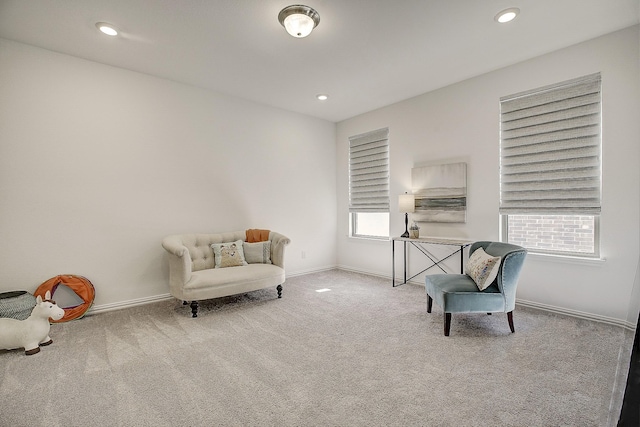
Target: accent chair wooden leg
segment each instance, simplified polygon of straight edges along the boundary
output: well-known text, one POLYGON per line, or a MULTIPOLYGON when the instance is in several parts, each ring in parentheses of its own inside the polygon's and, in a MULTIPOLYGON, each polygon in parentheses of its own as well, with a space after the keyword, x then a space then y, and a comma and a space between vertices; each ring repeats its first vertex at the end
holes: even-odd
POLYGON ((432 312, 432 304, 433 300, 432 297, 427 294, 427 312, 430 313, 432 312))
POLYGON ((451 313, 444 313, 444 334, 445 336, 449 336, 450 332, 451 317, 451 313))
POLYGON ((190 305, 192 313, 192 317, 194 318, 197 317, 198 305, 198 301, 192 301, 190 305))
POLYGON ((511 332, 514 333, 515 331, 513 320, 513 311, 507 313, 508 321, 511 332))
POLYGON ((275 288, 277 289, 278 297, 279 298, 283 297, 282 296, 282 289, 283 289, 282 285, 279 285, 275 288))

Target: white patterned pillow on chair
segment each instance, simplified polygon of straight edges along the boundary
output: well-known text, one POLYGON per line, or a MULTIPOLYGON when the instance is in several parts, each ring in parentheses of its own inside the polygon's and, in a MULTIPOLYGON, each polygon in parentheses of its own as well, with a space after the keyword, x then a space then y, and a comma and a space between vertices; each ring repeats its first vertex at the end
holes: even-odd
POLYGON ((488 255, 482 248, 478 248, 470 257, 464 272, 472 278, 481 291, 487 288, 494 281, 497 276, 500 265, 501 258, 488 255))

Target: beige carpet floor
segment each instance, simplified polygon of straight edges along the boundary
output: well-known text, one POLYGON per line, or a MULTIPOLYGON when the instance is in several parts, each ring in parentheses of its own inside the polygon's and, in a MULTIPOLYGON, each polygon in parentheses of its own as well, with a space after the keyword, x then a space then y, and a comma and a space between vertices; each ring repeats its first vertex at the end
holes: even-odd
POLYGON ((625 333, 622 328, 518 307, 514 315, 516 334, 510 333, 505 315, 453 315, 451 337, 442 336, 442 311, 437 307, 428 315, 424 287, 411 284, 392 288, 389 280, 337 270, 288 278, 280 300, 273 289, 201 303, 199 317, 191 319, 189 308, 174 300, 95 315, 50 327, 54 343, 33 356, 24 356, 23 351, 0 351, 0 426, 483 426, 613 426, 617 417, 610 408, 618 360, 625 333))

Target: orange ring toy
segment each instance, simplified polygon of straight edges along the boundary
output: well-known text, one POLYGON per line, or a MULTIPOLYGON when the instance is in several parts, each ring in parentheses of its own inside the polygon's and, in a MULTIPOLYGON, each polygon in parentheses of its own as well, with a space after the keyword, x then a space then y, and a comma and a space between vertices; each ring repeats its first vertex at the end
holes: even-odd
POLYGON ((70 288, 75 294, 83 300, 83 303, 74 307, 64 308, 65 314, 60 320, 52 320, 53 324, 81 318, 88 310, 92 306, 95 296, 95 290, 91 282, 87 279, 81 276, 71 275, 59 275, 46 281, 40 285, 34 293, 34 296, 40 296, 44 299, 47 291, 50 291, 52 298, 58 285, 63 284, 70 288))

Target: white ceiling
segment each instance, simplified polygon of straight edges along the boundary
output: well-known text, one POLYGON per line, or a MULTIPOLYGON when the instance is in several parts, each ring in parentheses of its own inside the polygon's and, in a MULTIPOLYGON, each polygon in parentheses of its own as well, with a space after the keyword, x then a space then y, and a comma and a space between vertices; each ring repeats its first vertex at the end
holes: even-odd
POLYGON ((144 0, 0 0, 0 37, 107 64, 205 88, 336 122, 490 71, 639 23, 639 0, 144 0), (289 36, 276 19, 282 7, 302 2, 318 10, 321 17, 320 24, 308 38, 297 39, 289 36), (496 12, 511 7, 521 8, 521 14, 511 23, 499 24, 494 21, 496 12), (94 28, 97 21, 111 22, 121 30, 121 36, 114 38, 103 36, 94 28), (329 94, 329 100, 320 103, 314 96, 320 93, 329 94))

